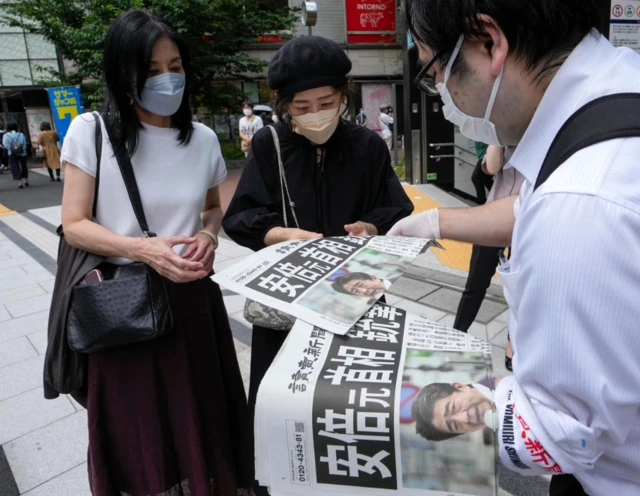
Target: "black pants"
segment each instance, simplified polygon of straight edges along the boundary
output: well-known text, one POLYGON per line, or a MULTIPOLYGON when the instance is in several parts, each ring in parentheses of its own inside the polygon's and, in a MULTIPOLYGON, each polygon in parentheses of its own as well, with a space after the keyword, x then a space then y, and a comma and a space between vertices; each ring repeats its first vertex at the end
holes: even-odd
MULTIPOLYGON (((254 423, 256 402, 258 389, 263 378, 279 351, 289 332, 279 331, 253 325, 251 362, 250 367, 250 379, 248 401, 249 411, 251 448, 254 449, 254 423)), ((269 496, 267 488, 258 485, 257 481, 254 481, 254 491, 256 496, 269 496)))
MULTIPOLYGON (((51 179, 52 180, 54 180, 54 176, 53 169, 47 167, 48 172, 51 179)), ((56 174, 57 178, 60 178, 60 169, 56 169, 56 174)))
POLYGON ((472 252, 470 269, 466 285, 459 304, 453 328, 467 333, 469 328, 475 319, 489 287, 499 261, 499 253, 502 248, 488 247, 474 245, 472 252))
POLYGON ((490 191, 493 185, 493 176, 486 174, 482 169, 482 160, 479 160, 472 175, 472 182, 476 190, 476 194, 477 200, 479 204, 485 204, 487 200, 486 190, 490 191))
POLYGON ((588 496, 577 479, 573 475, 567 474, 555 475, 551 478, 551 482, 549 490, 549 496, 588 496))
POLYGON ((28 179, 27 156, 19 156, 11 155, 9 158, 9 163, 13 179, 17 181, 24 179, 28 179))

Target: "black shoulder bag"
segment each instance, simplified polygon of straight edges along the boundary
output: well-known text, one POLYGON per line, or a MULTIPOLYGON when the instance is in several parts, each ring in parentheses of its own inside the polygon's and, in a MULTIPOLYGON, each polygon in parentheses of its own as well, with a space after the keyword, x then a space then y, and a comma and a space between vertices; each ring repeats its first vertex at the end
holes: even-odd
MULTIPOLYGON (((97 266, 104 276, 104 281, 86 284, 82 282, 73 287, 67 325, 67 337, 69 346, 74 352, 89 353, 120 346, 151 340, 167 333, 174 327, 164 280, 156 271, 146 264, 136 263, 121 266, 104 262, 97 266)), ((123 151, 115 155, 134 211, 142 233, 147 237, 156 237, 149 229, 144 212, 132 165, 127 153, 123 151)), ((98 157, 98 164, 96 178, 96 195, 93 213, 95 218, 99 177, 102 139, 97 130, 96 135, 96 150, 98 157)), ((96 126, 101 129, 101 121, 97 117, 96 126)))
POLYGON ((640 137, 640 93, 620 93, 599 98, 585 105, 569 118, 557 134, 547 154, 535 184, 535 189, 539 188, 551 175, 557 168, 565 162, 574 154, 582 149, 598 143, 614 139, 630 137, 640 137))

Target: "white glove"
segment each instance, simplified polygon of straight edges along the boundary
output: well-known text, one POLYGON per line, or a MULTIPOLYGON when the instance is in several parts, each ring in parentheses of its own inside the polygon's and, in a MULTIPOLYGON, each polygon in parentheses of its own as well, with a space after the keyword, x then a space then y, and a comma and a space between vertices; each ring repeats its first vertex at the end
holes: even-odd
POLYGON ((421 213, 407 217, 395 224, 388 233, 388 235, 413 237, 433 240, 441 238, 439 226, 439 216, 438 209, 432 209, 421 213))

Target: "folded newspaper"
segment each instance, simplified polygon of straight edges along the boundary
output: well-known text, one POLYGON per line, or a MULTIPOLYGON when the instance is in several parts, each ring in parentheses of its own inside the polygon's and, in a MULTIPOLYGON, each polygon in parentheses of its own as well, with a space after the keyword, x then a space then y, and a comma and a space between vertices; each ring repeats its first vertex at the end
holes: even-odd
POLYGON ((242 262, 215 275, 212 280, 233 291, 334 333, 345 334, 394 282, 401 276, 416 257, 432 246, 440 246, 435 242, 422 239, 399 237, 380 236, 376 237, 337 237, 286 242, 266 248, 248 257, 242 262))
POLYGON ((497 495, 495 419, 490 344, 387 305, 378 303, 368 311, 345 336, 336 335, 298 320, 260 386, 256 409, 256 477, 262 485, 268 486, 272 496, 331 495, 448 495, 497 495))

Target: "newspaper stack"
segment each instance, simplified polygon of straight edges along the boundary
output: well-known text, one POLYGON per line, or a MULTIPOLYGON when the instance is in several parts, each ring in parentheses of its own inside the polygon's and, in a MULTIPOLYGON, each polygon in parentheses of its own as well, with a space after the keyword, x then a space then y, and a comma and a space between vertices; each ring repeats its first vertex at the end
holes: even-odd
POLYGON ((335 335, 299 320, 261 384, 256 407, 256 478, 276 496, 325 495, 347 494, 367 496, 392 493, 405 496, 434 494, 461 495, 496 495, 496 447, 492 392, 491 348, 488 343, 386 305, 376 304, 346 336, 335 335))
POLYGON ((215 281, 245 296, 289 314, 298 319, 261 384, 257 400, 255 420, 256 479, 275 496, 289 496, 349 494, 367 496, 392 493, 404 496, 434 494, 488 496, 497 495, 494 387, 490 344, 380 302, 379 298, 419 255, 434 243, 423 240, 388 237, 343 237, 289 242, 262 250, 235 266, 213 277, 215 281))

